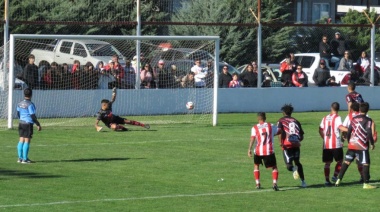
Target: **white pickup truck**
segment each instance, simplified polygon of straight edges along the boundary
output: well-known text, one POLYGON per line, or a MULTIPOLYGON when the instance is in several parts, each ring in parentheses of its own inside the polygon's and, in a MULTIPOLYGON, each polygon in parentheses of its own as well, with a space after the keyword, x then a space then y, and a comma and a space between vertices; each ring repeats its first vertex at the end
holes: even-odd
MULTIPOLYGON (((320 58, 320 54, 318 53, 297 53, 299 54, 295 54, 295 60, 303 67, 303 71, 308 75, 308 81, 309 85, 315 85, 315 83, 313 80, 313 76, 314 72, 319 66, 320 58)), ((341 85, 347 85, 350 78, 349 79, 350 74, 350 71, 343 71, 331 70, 330 68, 330 74, 335 77, 335 80, 338 84, 340 81, 341 85)))
POLYGON ((34 49, 30 52, 35 56, 35 64, 39 65, 41 61, 45 61, 50 63, 55 62, 59 64, 65 63, 69 64, 73 64, 74 60, 78 60, 81 65, 85 65, 87 62, 91 62, 95 67, 102 60, 105 65, 111 60, 112 55, 118 55, 120 64, 124 67, 125 63, 123 55, 111 44, 103 41, 95 40, 77 40, 64 39, 60 40, 56 40, 53 42, 44 46, 42 49, 34 49))

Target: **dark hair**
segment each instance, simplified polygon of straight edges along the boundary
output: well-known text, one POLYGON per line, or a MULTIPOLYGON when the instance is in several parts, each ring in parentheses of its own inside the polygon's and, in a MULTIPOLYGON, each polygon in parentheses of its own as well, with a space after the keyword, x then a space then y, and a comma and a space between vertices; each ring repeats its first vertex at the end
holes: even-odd
POLYGON ((32 58, 35 59, 35 56, 32 54, 31 53, 28 57, 28 59, 32 58))
POLYGON ((101 103, 109 103, 109 100, 108 99, 105 99, 101 100, 101 103))
POLYGON ((335 111, 339 111, 340 107, 340 104, 338 102, 334 102, 331 104, 331 108, 335 111))
POLYGON ((359 112, 360 104, 357 102, 352 102, 351 106, 350 107, 353 111, 358 112, 359 112))
POLYGON ((32 95, 32 89, 28 88, 24 89, 24 96, 27 97, 31 97, 32 95))
POLYGON ((231 75, 234 76, 238 76, 238 73, 235 72, 231 75))
POLYGON ((286 115, 290 116, 292 113, 294 108, 293 107, 291 104, 284 104, 282 108, 281 107, 281 111, 283 111, 286 115))
POLYGON ((356 86, 354 82, 350 82, 348 85, 348 88, 352 90, 355 90, 356 86))
POLYGON ((261 117, 261 119, 265 121, 266 119, 266 113, 264 112, 258 112, 257 115, 257 117, 261 117))
POLYGON ((363 113, 367 113, 369 110, 369 103, 368 102, 365 102, 361 103, 359 107, 360 107, 360 112, 363 113))
POLYGON ((49 65, 53 66, 57 66, 58 68, 58 63, 57 62, 53 62, 49 65))

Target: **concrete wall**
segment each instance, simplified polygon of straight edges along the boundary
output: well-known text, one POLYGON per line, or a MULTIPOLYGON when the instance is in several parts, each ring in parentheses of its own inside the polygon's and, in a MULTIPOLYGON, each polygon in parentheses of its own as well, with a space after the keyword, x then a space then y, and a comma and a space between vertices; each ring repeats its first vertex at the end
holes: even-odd
MULTIPOLYGON (((341 110, 347 110, 347 105, 345 101, 347 90, 345 87, 335 87, 321 88, 317 87, 301 88, 280 88, 261 88, 219 89, 218 110, 221 113, 238 112, 279 112, 283 104, 290 103, 294 106, 296 112, 307 111, 328 111, 332 102, 336 101, 341 104, 341 110)), ((168 114, 183 114, 187 112, 185 105, 187 101, 192 101, 196 103, 195 113, 202 113, 212 111, 212 90, 204 89, 184 89, 168 90, 118 90, 118 95, 117 100, 114 105, 114 113, 120 115, 168 114)), ((38 110, 38 117, 64 117, 93 116, 100 109, 100 100, 105 98, 110 100, 111 94, 111 90, 79 90, 59 91, 53 90, 47 91, 39 90, 35 90, 33 96, 33 101, 36 105, 38 110)), ((357 87, 357 91, 362 94, 365 101, 370 102, 370 109, 380 109, 379 87, 357 87)), ((16 90, 14 96, 13 106, 23 99, 22 91, 16 90)))

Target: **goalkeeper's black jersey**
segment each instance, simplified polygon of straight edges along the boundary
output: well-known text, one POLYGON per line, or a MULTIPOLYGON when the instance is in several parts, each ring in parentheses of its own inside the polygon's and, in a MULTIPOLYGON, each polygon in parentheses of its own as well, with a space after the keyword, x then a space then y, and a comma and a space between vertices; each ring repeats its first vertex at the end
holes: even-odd
POLYGON ((101 109, 98 111, 97 116, 97 120, 101 120, 105 125, 109 127, 110 123, 113 123, 113 120, 114 116, 112 112, 112 102, 109 102, 108 105, 108 109, 105 110, 101 109))

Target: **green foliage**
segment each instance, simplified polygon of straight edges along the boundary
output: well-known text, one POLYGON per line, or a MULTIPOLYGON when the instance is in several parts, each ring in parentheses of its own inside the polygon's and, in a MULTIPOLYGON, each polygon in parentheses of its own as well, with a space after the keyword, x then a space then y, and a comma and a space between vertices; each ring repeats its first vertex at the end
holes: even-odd
MULTIPOLYGON (((256 56, 257 46, 257 27, 235 26, 170 26, 169 31, 171 35, 216 35, 221 37, 221 44, 220 57, 229 63, 237 65, 247 63, 253 60, 257 60, 256 56)), ((208 1, 198 0, 192 1, 182 1, 182 8, 172 17, 172 21, 176 22, 207 23, 257 23, 249 9, 252 8, 257 15, 257 1, 250 2, 246 1, 237 2, 230 0, 210 0, 208 1)), ((262 1, 262 22, 283 22, 289 15, 283 6, 289 4, 284 1, 267 0, 269 1, 262 1)), ((285 43, 276 43, 282 41, 268 41, 275 36, 283 36, 282 32, 276 33, 280 30, 269 30, 264 32, 271 35, 264 37, 268 42, 263 41, 263 49, 268 48, 272 48, 272 45, 282 45, 285 43)), ((272 56, 263 55, 264 58, 277 57, 277 54, 272 56)))
MULTIPOLYGON (((359 57, 362 51, 366 51, 370 54, 371 32, 371 27, 346 27, 342 29, 343 33, 350 42, 350 49, 355 58, 359 57)), ((359 12, 355 10, 350 10, 342 19, 343 24, 367 24, 365 25, 371 24, 364 12, 359 12)), ((367 13, 372 22, 374 22, 378 16, 375 10, 370 11, 366 10, 365 12, 367 13)), ((378 48, 380 44, 380 37, 376 35, 375 45, 378 48)))
MULTIPOLYGON (((96 132, 93 126, 93 120, 88 120, 88 127, 75 128, 43 125, 47 120, 40 120, 44 130, 34 133, 29 156, 37 162, 33 164, 17 164, 16 146, 18 141, 18 130, 1 131, 0 154, 0 179, 1 185, 0 208, 6 211, 56 211, 233 211, 303 211, 307 210, 312 211, 378 211, 378 202, 368 197, 375 197, 379 190, 362 190, 362 184, 357 183, 359 176, 355 163, 350 166, 342 182, 341 187, 324 187, 324 165, 321 161, 322 141, 318 133, 318 127, 322 117, 330 112, 297 113, 292 114, 302 123, 305 135, 301 148, 301 160, 309 188, 300 188, 300 181, 294 179, 284 164, 278 138, 275 138, 275 151, 279 173, 278 184, 281 192, 272 191, 271 169, 260 166, 262 190, 256 190, 252 174, 253 162, 247 155, 251 126, 256 123, 256 114, 222 114, 218 117, 219 125, 215 127, 202 125, 177 124, 155 124, 149 131, 132 126, 128 132, 112 132, 106 129, 102 132, 96 132)), ((379 184, 380 167, 378 149, 371 152, 371 176, 373 184, 379 184)), ((267 121, 274 123, 283 115, 279 113, 267 113, 267 121)), ((380 111, 371 111, 370 115, 375 121, 380 118, 380 111)), ((158 123, 159 116, 155 116, 150 119, 158 123)))

